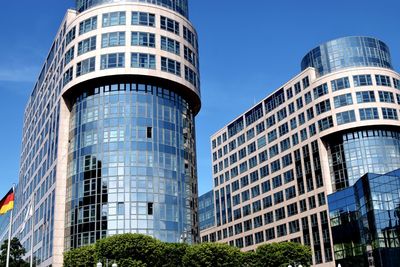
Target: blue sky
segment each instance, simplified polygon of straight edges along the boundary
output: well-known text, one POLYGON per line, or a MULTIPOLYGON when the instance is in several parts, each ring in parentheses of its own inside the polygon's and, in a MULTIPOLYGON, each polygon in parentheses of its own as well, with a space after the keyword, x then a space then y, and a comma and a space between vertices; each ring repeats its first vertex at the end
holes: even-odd
MULTIPOLYGON (((199 189, 201 194, 212 188, 211 162, 209 139, 211 135, 252 105, 279 87, 300 71, 300 61, 305 54, 320 43, 343 36, 356 35, 374 36, 386 42, 391 49, 393 63, 396 70, 400 71, 400 19, 398 13, 400 6, 399 0, 382 0, 378 2, 370 0, 346 0, 326 1, 306 0, 302 1, 292 0, 269 1, 263 0, 232 1, 224 0, 190 0, 190 16, 199 33, 200 56, 203 107, 197 118, 197 138, 199 189)), ((0 16, 0 31, 1 35, 0 50, 1 59, 0 64, 0 121, 2 126, 0 133, 0 194, 4 195, 18 178, 20 147, 24 106, 66 10, 74 5, 73 0, 46 0, 36 1, 20 0, 2 2, 2 16, 0 16)))

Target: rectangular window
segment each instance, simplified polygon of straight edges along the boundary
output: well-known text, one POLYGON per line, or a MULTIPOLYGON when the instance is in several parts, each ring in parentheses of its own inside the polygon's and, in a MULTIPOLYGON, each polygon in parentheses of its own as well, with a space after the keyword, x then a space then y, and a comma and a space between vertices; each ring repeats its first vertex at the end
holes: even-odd
POLYGON ((185 40, 189 43, 196 49, 197 49, 197 39, 195 34, 187 28, 184 25, 183 27, 183 36, 185 40))
POLYGON ((79 35, 86 33, 93 30, 97 29, 97 16, 95 16, 80 22, 79 27, 79 35))
POLYGON ((281 137, 288 133, 289 131, 288 123, 286 123, 282 124, 281 126, 279 126, 278 130, 279 128, 279 136, 281 137))
POLYGON ((337 120, 337 124, 340 125, 353 122, 356 121, 354 109, 350 111, 343 112, 336 114, 337 120))
POLYGON ((132 12, 132 16, 131 23, 133 25, 139 25, 146 26, 155 27, 155 15, 150 13, 140 12, 132 12))
POLYGON ((400 80, 399 80, 395 78, 393 78, 393 82, 394 88, 399 89, 400 89, 400 80))
POLYGON ((186 46, 184 46, 184 58, 189 62, 195 67, 197 67, 198 63, 197 64, 197 59, 196 55, 191 49, 186 46))
POLYGON ((269 128, 276 124, 275 114, 267 118, 266 123, 267 124, 267 128, 269 128))
POLYGON ((361 109, 359 110, 360 114, 360 119, 363 120, 368 120, 379 119, 378 110, 377 108, 364 108, 366 109, 361 109))
POLYGON ((339 108, 345 106, 353 104, 352 97, 351 93, 347 94, 345 94, 334 97, 334 102, 335 108, 339 108))
POLYGON ((361 92, 357 92, 356 95, 357 99, 357 103, 365 103, 376 102, 375 97, 374 91, 363 91, 361 92))
POLYGON ((65 41, 65 46, 67 46, 71 41, 75 39, 76 35, 76 29, 75 27, 73 28, 66 34, 65 41))
POLYGON ((326 100, 321 102, 317 104, 316 105, 316 111, 317 115, 319 115, 323 113, 327 112, 331 110, 330 100, 328 99, 326 100))
POLYGON ((298 110, 302 108, 303 106, 303 100, 300 96, 300 98, 296 99, 296 103, 297 107, 298 110))
POLYGON ((372 82, 371 75, 355 75, 357 76, 353 76, 354 85, 355 87, 366 86, 371 86, 372 84, 372 82))
POLYGON ((91 51, 96 50, 96 36, 94 36, 89 38, 88 38, 78 43, 78 56, 91 51))
POLYGON ((318 121, 319 130, 320 132, 330 128, 333 127, 333 121, 332 116, 329 116, 329 117, 322 119, 318 121))
POLYGON ((70 82, 73 78, 73 67, 70 68, 64 73, 63 78, 63 86, 64 86, 70 82))
POLYGON ((304 89, 308 88, 310 84, 308 75, 307 77, 306 77, 302 79, 303 89, 304 89))
POLYGON ((379 91, 379 96, 380 102, 391 103, 395 103, 394 97, 393 93, 385 91, 379 91))
POLYGON ((350 84, 348 76, 343 78, 338 79, 331 81, 331 83, 332 91, 334 92, 340 90, 347 89, 345 88, 350 88, 350 84))
POLYGON ((312 101, 312 96, 311 92, 307 92, 304 96, 305 102, 307 104, 311 103, 312 101))
POLYGON ((314 99, 316 99, 324 95, 328 94, 328 87, 326 83, 324 84, 323 84, 313 89, 314 97, 314 99))
POLYGON ((382 108, 383 118, 385 119, 398 120, 398 116, 397 111, 396 109, 386 108, 382 108))
POLYGON ((102 19, 102 26, 105 27, 121 25, 125 25, 126 23, 126 13, 124 12, 110 12, 112 13, 107 13, 103 14, 102 19))
POLYGON ((170 52, 177 55, 180 55, 180 43, 177 41, 173 39, 163 36, 161 36, 161 49, 165 51, 170 52))
POLYGON ((292 87, 288 88, 286 91, 286 95, 287 99, 291 99, 293 96, 293 91, 292 87))
POLYGON ((180 29, 179 31, 180 26, 178 22, 169 18, 162 16, 161 15, 160 22, 161 29, 166 30, 170 32, 174 33, 178 35, 180 34, 180 29))
POLYGON ((294 86, 295 90, 295 94, 299 94, 300 93, 302 89, 301 90, 301 86, 300 82, 297 82, 294 86))
POLYGON ((131 44, 132 46, 136 46, 155 47, 155 34, 146 32, 132 32, 131 35, 131 44))
POLYGON ((116 68, 123 68, 125 65, 125 54, 123 53, 111 53, 113 54, 109 54, 103 55, 101 57, 101 70, 105 69, 116 68))
POLYGON ((102 34, 102 48, 112 47, 119 46, 125 46, 125 32, 110 32, 112 33, 108 33, 102 34))
POLYGON ((74 47, 70 48, 65 54, 64 61, 64 66, 68 64, 74 57, 74 47))
POLYGON ((93 57, 82 61, 78 63, 77 62, 76 76, 78 77, 85 74, 95 71, 95 57, 93 57))
POLYGON ((192 84, 196 87, 198 87, 198 80, 196 72, 194 71, 190 68, 186 66, 185 67, 185 80, 189 81, 192 84))
POLYGON ((391 87, 391 81, 389 76, 381 75, 375 75, 376 80, 376 84, 379 86, 384 86, 391 87))
POLYGON ((171 59, 165 57, 161 57, 161 70, 166 72, 174 74, 178 76, 181 76, 181 63, 171 59))
POLYGON ((153 215, 153 203, 151 202, 149 202, 147 206, 147 214, 149 215, 153 215))

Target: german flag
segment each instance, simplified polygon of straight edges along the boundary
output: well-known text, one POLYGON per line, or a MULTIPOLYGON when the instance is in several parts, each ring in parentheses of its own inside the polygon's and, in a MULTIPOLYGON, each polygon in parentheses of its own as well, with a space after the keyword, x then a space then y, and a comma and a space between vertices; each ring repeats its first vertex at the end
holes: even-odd
POLYGON ((0 215, 2 215, 13 209, 14 205, 14 193, 12 188, 7 194, 0 202, 0 215))

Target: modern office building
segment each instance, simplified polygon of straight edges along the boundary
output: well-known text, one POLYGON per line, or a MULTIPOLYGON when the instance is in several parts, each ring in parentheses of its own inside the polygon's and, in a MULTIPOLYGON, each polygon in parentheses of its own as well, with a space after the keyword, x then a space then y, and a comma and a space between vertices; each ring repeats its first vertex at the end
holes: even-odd
POLYGON ((100 238, 121 233, 140 233, 150 235, 167 242, 179 242, 184 234, 186 242, 196 242, 199 238, 197 211, 197 180, 194 118, 201 108, 197 35, 189 19, 187 0, 77 0, 75 9, 68 10, 61 24, 27 104, 25 112, 19 185, 16 195, 15 218, 13 222, 13 235, 19 237, 29 256, 33 246, 33 254, 39 266, 62 266, 63 251, 93 243, 100 238), (26 215, 33 204, 35 213, 31 218, 26 215))
POLYGON ((245 250, 254 250, 258 245, 268 242, 294 241, 310 246, 313 252, 313 265, 318 266, 335 266, 334 251, 327 196, 352 186, 366 173, 384 174, 400 168, 400 123, 398 115, 400 107, 400 75, 393 70, 388 46, 381 41, 371 37, 347 37, 328 42, 310 51, 302 60, 300 73, 271 94, 225 126, 211 137, 213 172, 215 216, 215 225, 201 231, 202 242, 214 241, 227 243, 245 250))
POLYGON ((365 175, 352 186, 340 191, 334 193, 328 196, 328 205, 329 205, 335 260, 343 266, 356 266, 360 267, 375 266, 400 266, 400 169, 399 169, 384 175, 370 174, 365 175))

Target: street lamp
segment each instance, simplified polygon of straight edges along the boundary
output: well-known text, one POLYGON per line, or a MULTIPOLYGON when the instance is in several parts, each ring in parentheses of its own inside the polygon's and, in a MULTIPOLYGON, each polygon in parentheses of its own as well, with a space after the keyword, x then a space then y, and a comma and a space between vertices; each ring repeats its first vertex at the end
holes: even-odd
POLYGON ((112 266, 113 267, 118 267, 117 263, 113 263, 112 266))
POLYGON ((338 267, 341 267, 341 264, 339 262, 338 267))
POLYGON ((103 267, 103 264, 100 262, 98 262, 96 266, 97 267, 103 267))

